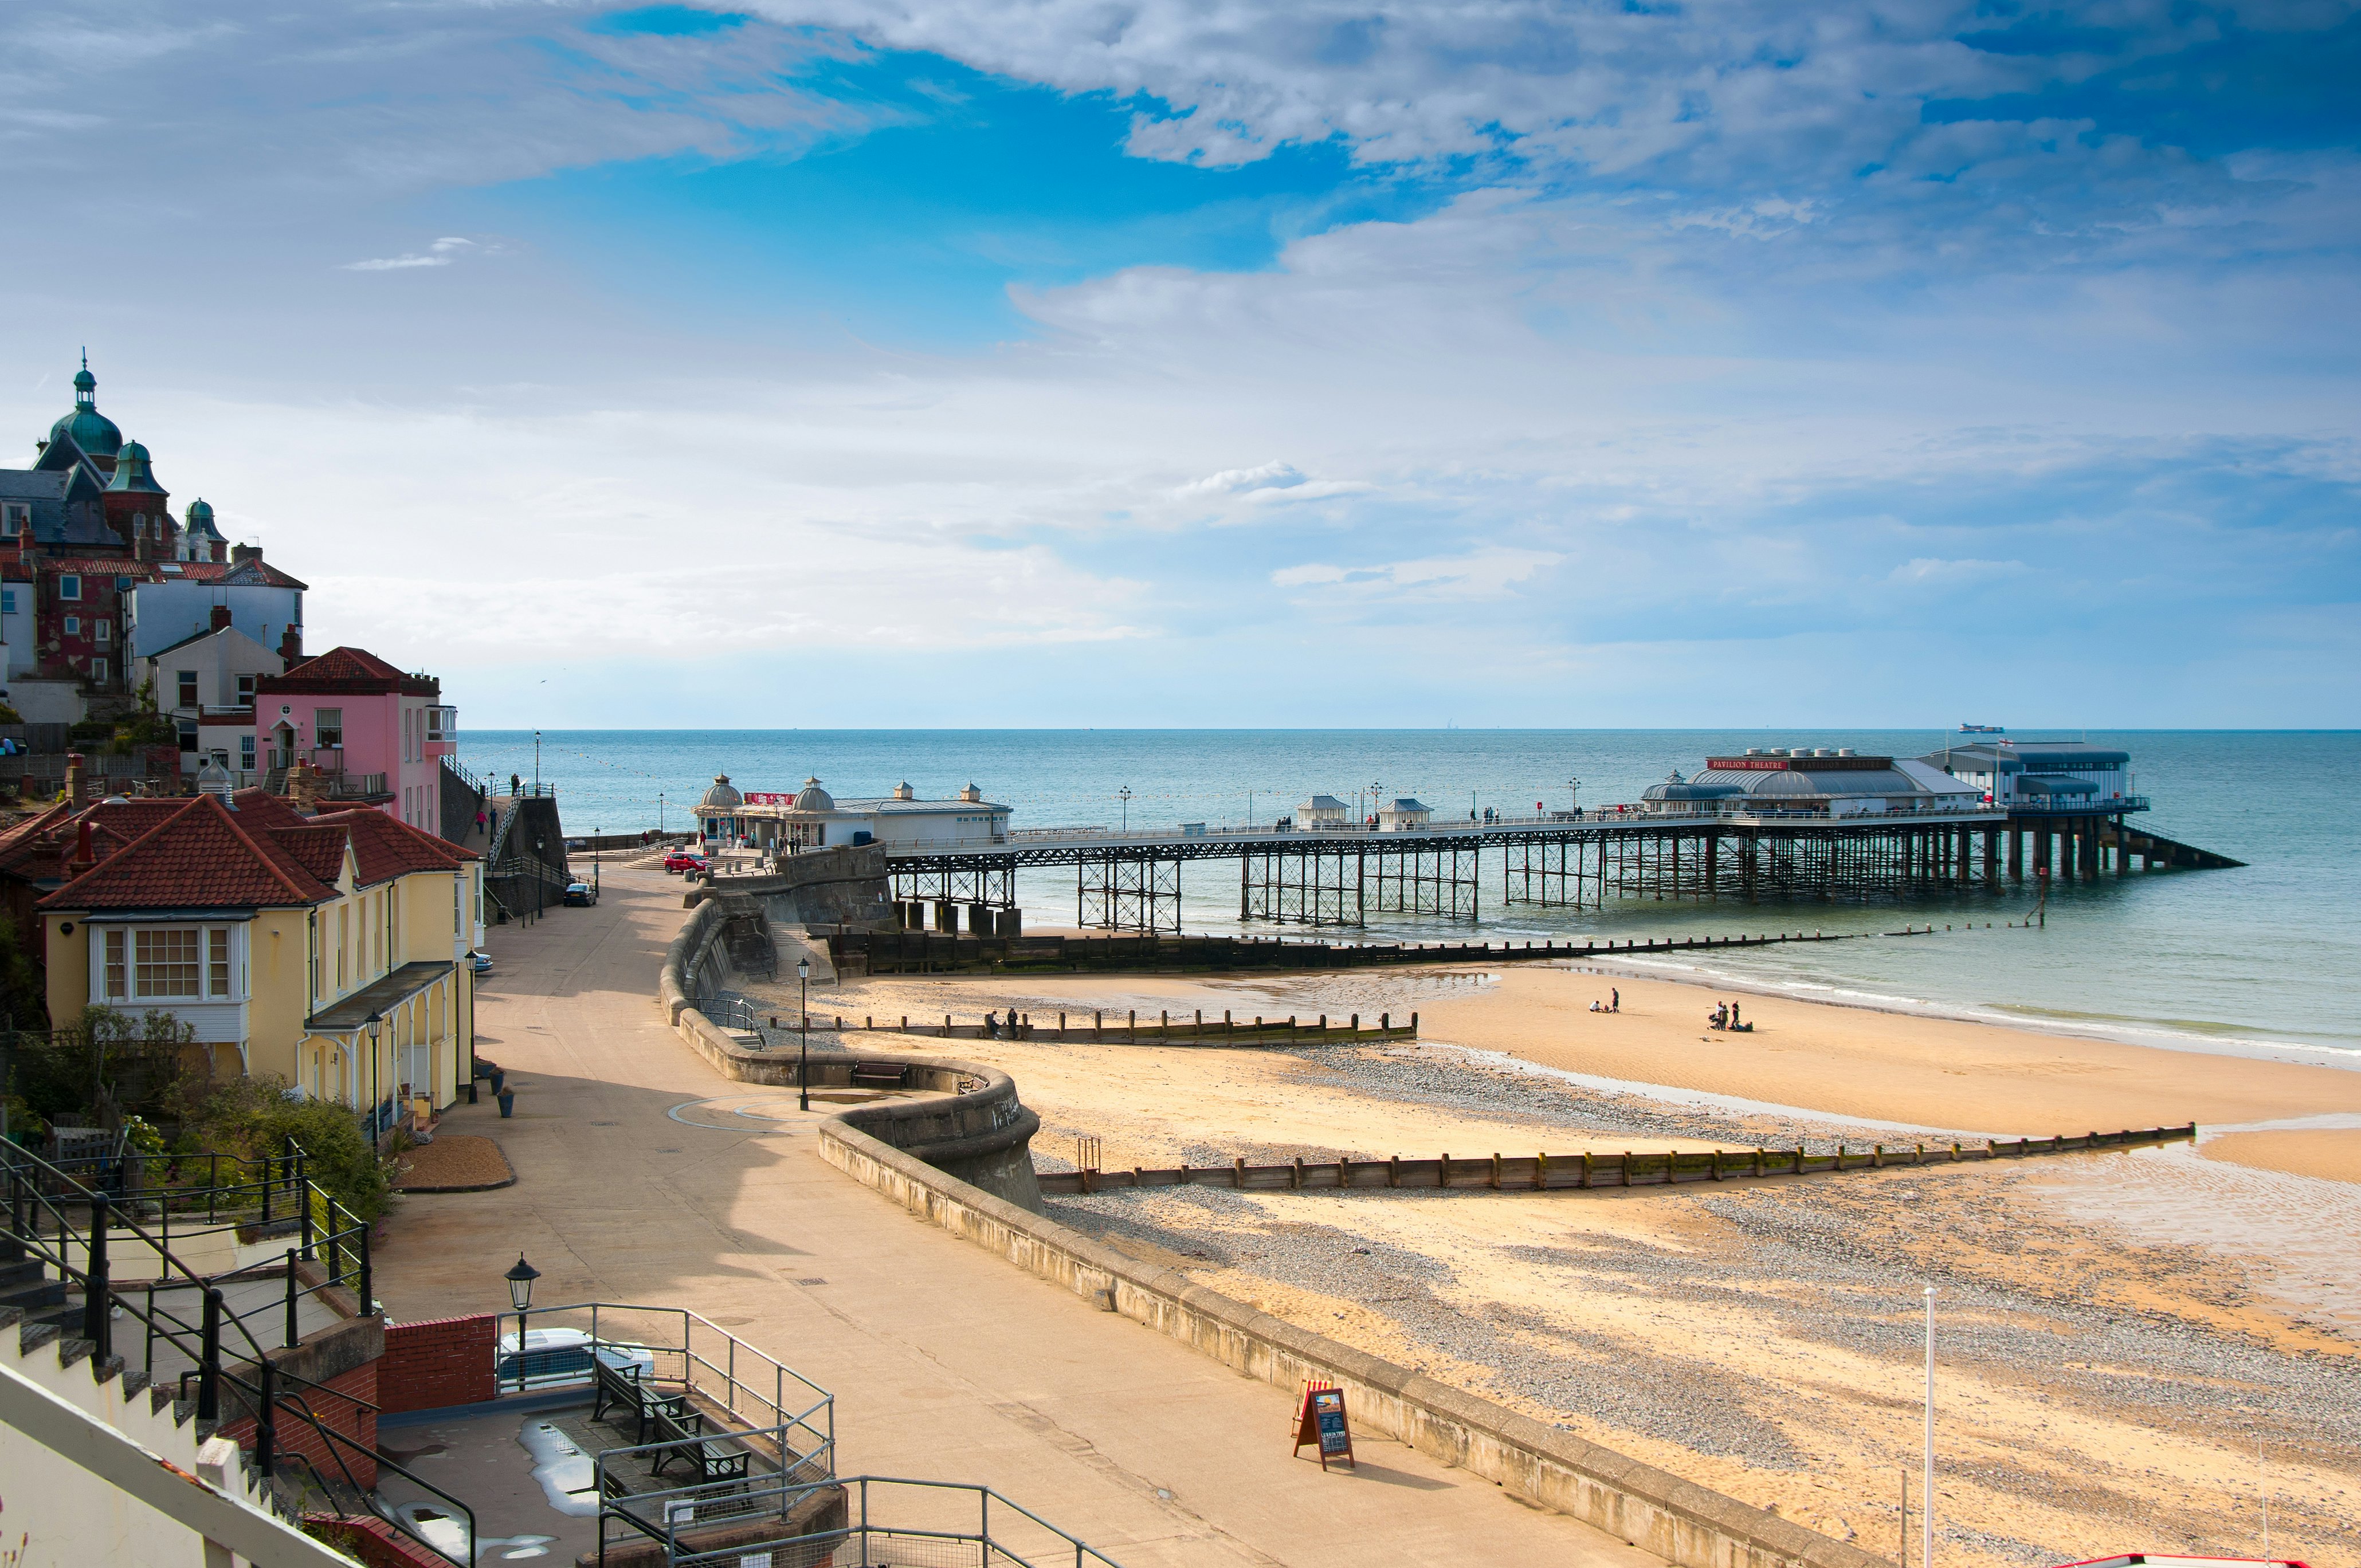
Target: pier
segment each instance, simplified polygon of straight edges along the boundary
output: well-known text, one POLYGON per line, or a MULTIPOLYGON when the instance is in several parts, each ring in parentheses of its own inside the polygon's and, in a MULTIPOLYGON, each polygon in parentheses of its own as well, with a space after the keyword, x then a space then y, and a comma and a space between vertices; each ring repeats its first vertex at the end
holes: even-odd
POLYGON ((938 929, 958 929, 959 906, 1014 911, 1018 869, 1073 868, 1076 926, 1086 928, 1179 932, 1183 867, 1236 861, 1240 920, 1318 927, 1363 927, 1374 913, 1475 921, 1491 884, 1502 907, 1603 908, 1609 899, 1860 899, 2144 871, 2239 863, 2088 814, 2049 816, 1978 806, 1949 809, 1847 813, 1718 808, 1675 812, 1616 808, 1410 830, 1245 828, 1155 831, 1084 828, 1012 830, 994 838, 886 847, 895 896, 908 905, 934 904, 938 929))

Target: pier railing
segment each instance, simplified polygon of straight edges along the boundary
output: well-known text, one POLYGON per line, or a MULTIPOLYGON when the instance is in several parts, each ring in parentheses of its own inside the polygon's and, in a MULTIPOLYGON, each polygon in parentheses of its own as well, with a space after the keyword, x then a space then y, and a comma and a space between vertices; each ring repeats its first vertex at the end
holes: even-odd
POLYGON ((2009 808, 1984 805, 1929 804, 1868 811, 1839 811, 1827 807, 1773 807, 1747 803, 1699 802, 1673 807, 1648 803, 1523 816, 1495 816, 1491 820, 1445 820, 1421 827, 1382 828, 1351 824, 1299 827, 1249 826, 1159 829, 1087 825, 1016 829, 995 835, 898 842, 885 846, 890 859, 982 851, 1103 844, 1110 848, 1170 844, 1195 846, 1223 842, 1276 845, 1345 840, 1384 844, 1451 839, 1504 833, 1552 834, 1582 828, 1643 827, 1698 823, 1824 823, 1854 827, 1935 820, 1971 823, 2004 820, 2009 808))

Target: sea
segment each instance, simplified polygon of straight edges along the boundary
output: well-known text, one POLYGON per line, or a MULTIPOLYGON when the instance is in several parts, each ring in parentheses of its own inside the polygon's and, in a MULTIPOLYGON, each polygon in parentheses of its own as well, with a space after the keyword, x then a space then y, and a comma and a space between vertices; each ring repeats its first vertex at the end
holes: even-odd
MULTIPOLYGON (((1631 970, 1874 1008, 1955 1016, 2169 1047, 2361 1067, 2361 815, 2323 795, 2326 784, 2361 777, 2361 731, 2015 731, 2015 740, 2084 740, 2130 753, 2134 792, 2151 798, 2143 827, 2247 862, 2243 868, 2055 881, 2038 925, 2032 885, 1865 902, 1610 899, 1604 909, 1543 909, 1502 903, 1499 856, 1487 855, 1478 921, 1373 916, 1369 936, 1433 940, 1676 937, 1804 930, 1865 934, 1861 939, 1628 960, 1631 970)), ((1268 824, 1316 792, 1356 805, 1414 795, 1443 819, 1489 807, 1510 813, 1636 801, 1645 786, 1748 746, 1829 746, 1915 758, 1964 739, 1951 730, 486 730, 462 736, 459 760, 484 776, 539 781, 555 791, 569 834, 678 828, 718 773, 742 790, 794 790, 814 776, 839 797, 881 796, 906 781, 923 797, 945 797, 972 782, 1019 828, 1268 824)), ((1182 868, 1182 924, 1191 931, 1239 931, 1235 869, 1219 861, 1182 868)), ((1020 875, 1018 893, 1029 927, 1076 923, 1074 875, 1051 868, 1020 875)))

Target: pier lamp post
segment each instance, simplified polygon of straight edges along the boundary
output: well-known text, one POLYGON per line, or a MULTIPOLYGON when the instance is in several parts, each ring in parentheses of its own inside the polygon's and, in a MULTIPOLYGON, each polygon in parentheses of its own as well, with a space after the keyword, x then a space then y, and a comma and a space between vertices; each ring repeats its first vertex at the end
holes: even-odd
POLYGON ((1579 813, 1578 792, 1580 781, 1577 775, 1569 778, 1570 807, 1578 817, 1579 813))
POLYGON ((1373 821, 1378 813, 1381 792, 1381 784, 1374 780, 1370 787, 1369 808, 1369 819, 1373 821))
POLYGON ((528 1373, 526 1357, 528 1316, 533 1284, 541 1273, 530 1265, 521 1252, 517 1262, 504 1276, 510 1290, 513 1309, 518 1312, 520 1322, 517 1364, 520 1389, 525 1387, 528 1373))
POLYGON ((1128 800, 1133 797, 1133 793, 1126 784, 1121 788, 1118 793, 1123 804, 1123 830, 1127 832, 1127 817, 1128 800))
POLYGON ((796 964, 801 997, 799 1007, 800 1041, 798 1082, 799 1093, 799 1110, 806 1112, 809 1109, 808 1080, 808 981, 811 967, 807 958, 799 958, 796 964))

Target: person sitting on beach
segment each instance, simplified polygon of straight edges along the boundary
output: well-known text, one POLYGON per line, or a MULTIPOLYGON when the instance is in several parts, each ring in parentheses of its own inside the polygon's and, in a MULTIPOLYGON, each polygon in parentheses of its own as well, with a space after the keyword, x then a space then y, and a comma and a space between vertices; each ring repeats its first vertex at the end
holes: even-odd
POLYGON ((987 1038, 997 1038, 999 1031, 996 1014, 988 1011, 983 1021, 987 1038))
POLYGON ((1595 999, 1588 1009, 1593 1014, 1604 1013, 1608 1010, 1602 1001, 1595 999))
POLYGON ((1709 1024, 1716 1029, 1726 1029, 1729 1022, 1729 1014, 1728 1003, 1719 1003, 1709 1016, 1709 1024))

